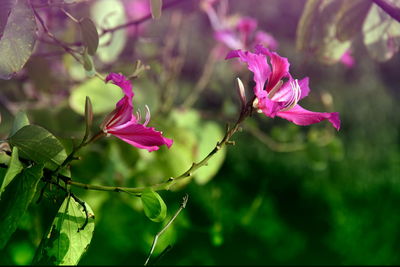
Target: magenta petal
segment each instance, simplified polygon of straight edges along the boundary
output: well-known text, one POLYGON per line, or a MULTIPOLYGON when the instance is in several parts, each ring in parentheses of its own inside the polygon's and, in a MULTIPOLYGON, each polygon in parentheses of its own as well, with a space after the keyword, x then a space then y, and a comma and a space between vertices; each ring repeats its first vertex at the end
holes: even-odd
POLYGON ((237 27, 238 30, 244 34, 247 35, 251 34, 257 27, 257 20, 254 19, 250 17, 242 17, 239 21, 236 27, 237 27))
POLYGON ((238 49, 242 48, 243 44, 233 32, 228 30, 223 30, 215 32, 214 37, 219 41, 223 43, 228 47, 231 49, 238 49))
POLYGON ((233 56, 237 54, 241 61, 246 62, 248 65, 248 69, 253 72, 254 76, 254 80, 256 84, 254 91, 256 95, 263 91, 264 86, 271 72, 268 64, 264 55, 260 55, 249 52, 248 51, 244 52, 240 50, 236 50, 236 52, 232 51, 228 54, 227 58, 229 56, 233 56))
POLYGON ((239 57, 239 51, 242 51, 240 50, 233 50, 229 52, 228 51, 227 57, 226 55, 225 60, 233 58, 239 57))
POLYGON ((277 53, 273 52, 268 53, 270 57, 270 61, 272 68, 272 72, 270 78, 269 76, 269 80, 267 88, 266 89, 268 93, 278 82, 284 78, 288 77, 289 71, 289 67, 290 65, 287 59, 288 58, 280 57, 277 53))
POLYGON ((254 42, 258 44, 260 43, 272 50, 276 50, 278 46, 278 43, 276 39, 271 35, 263 31, 257 31, 255 36, 255 40, 254 42))
POLYGON ((153 151, 158 150, 160 145, 165 145, 169 148, 172 144, 173 140, 163 137, 161 132, 155 130, 155 128, 147 127, 141 124, 133 123, 127 123, 127 124, 108 130, 108 134, 109 133, 126 142, 138 148, 146 149, 150 152, 153 151))
POLYGON ((298 125, 308 125, 320 122, 320 121, 327 120, 338 130, 340 129, 340 122, 339 113, 336 112, 332 113, 325 113, 315 112, 309 111, 305 109, 298 105, 287 111, 279 112, 276 115, 280 117, 290 121, 298 125))
POLYGON ((309 79, 310 78, 306 77, 302 79, 298 82, 301 89, 301 93, 300 97, 299 101, 300 100, 306 97, 306 95, 307 97, 310 91, 311 91, 309 87, 309 79))
POLYGON ((136 118, 133 115, 133 110, 132 101, 129 97, 125 96, 117 103, 115 110, 114 110, 107 116, 102 124, 102 128, 111 128, 116 127, 120 125, 122 125, 130 121, 132 121, 136 122, 136 118))
POLYGON ((121 74, 113 73, 110 73, 106 78, 106 82, 108 82, 111 80, 113 83, 121 88, 126 96, 132 99, 134 95, 132 88, 131 82, 125 78, 126 77, 121 74))

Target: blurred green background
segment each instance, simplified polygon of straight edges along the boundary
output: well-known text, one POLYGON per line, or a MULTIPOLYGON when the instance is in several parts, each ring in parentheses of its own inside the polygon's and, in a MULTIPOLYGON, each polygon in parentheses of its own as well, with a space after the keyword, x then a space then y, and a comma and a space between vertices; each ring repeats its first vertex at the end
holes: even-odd
MULTIPOLYGON (((278 52, 289 59, 292 75, 297 78, 310 77, 311 95, 301 103, 306 108, 317 111, 338 111, 343 125, 338 133, 326 122, 306 127, 297 126, 278 118, 272 119, 256 114, 244 123, 243 130, 234 136, 236 146, 230 146, 204 171, 191 182, 160 193, 168 207, 168 219, 177 210, 185 192, 190 196, 187 206, 159 241, 154 255, 155 259, 169 244, 173 247, 155 263, 160 265, 331 264, 400 264, 400 218, 398 210, 400 199, 400 54, 385 63, 374 62, 361 44, 354 47, 355 66, 349 69, 340 64, 327 66, 308 56, 295 50, 296 29, 305 1, 279 0, 229 1, 230 11, 258 19, 259 28, 272 34, 279 42, 278 52)), ((170 150, 163 148, 156 152, 139 151, 113 137, 98 142, 81 152, 81 160, 74 163, 71 170, 73 179, 88 183, 112 185, 139 186, 152 184, 180 174, 213 147, 221 136, 226 122, 233 122, 239 107, 235 86, 235 78, 240 76, 251 89, 251 76, 245 67, 222 59, 218 60, 209 82, 192 109, 178 108, 198 80, 207 57, 215 43, 207 16, 192 1, 164 12, 161 21, 148 21, 142 39, 130 38, 115 64, 96 63, 101 72, 118 71, 129 73, 135 59, 139 58, 152 68, 134 82, 135 94, 134 105, 142 110, 147 103, 153 112, 151 124, 176 142, 170 150), (180 45, 187 47, 181 72, 172 80, 166 60, 160 60, 177 17, 181 16, 178 26, 178 40, 169 53, 174 57, 181 54, 180 45), (176 93, 170 108, 162 109, 161 89, 176 93)), ((84 128, 83 117, 71 108, 70 91, 79 84, 79 79, 71 73, 84 70, 72 66, 67 59, 56 57, 60 64, 64 64, 66 71, 36 74, 35 67, 41 64, 49 69, 57 59, 32 57, 25 73, 11 81, 0 81, 2 99, 0 132, 6 137, 12 123, 11 103, 18 108, 26 109, 31 122, 45 127, 69 144, 68 138, 81 136, 84 128), (30 87, 36 88, 41 95, 37 99, 27 93, 30 87)), ((139 198, 119 193, 89 192, 72 189, 93 208, 96 218, 94 237, 86 255, 81 260, 80 265, 140 265, 144 263, 155 234, 162 228, 163 223, 155 223, 145 218, 139 198)), ((54 190, 38 205, 32 204, 21 224, 4 250, 0 252, 0 264, 29 264, 41 239, 57 209, 54 190)), ((73 31, 71 23, 67 28, 58 29, 59 33, 73 31)), ((95 129, 105 115, 98 113, 95 129)))

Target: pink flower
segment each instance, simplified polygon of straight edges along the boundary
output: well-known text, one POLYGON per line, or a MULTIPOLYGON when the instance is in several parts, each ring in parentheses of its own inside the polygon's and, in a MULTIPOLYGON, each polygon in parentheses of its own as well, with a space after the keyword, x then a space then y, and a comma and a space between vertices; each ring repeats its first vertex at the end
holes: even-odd
POLYGON ((132 100, 134 95, 130 81, 126 79, 122 74, 110 73, 106 78, 106 82, 111 81, 122 89, 125 95, 116 105, 116 108, 109 114, 107 116, 101 126, 101 127, 105 133, 113 135, 122 140, 138 148, 146 149, 150 152, 159 149, 160 146, 165 144, 168 148, 172 145, 173 140, 163 137, 161 132, 156 131, 154 128, 146 127, 150 119, 150 113, 148 107, 146 106, 147 110, 145 122, 141 124, 138 122, 142 119, 139 112, 137 117, 133 115, 133 107, 132 100))
POLYGON ((278 44, 273 36, 263 31, 257 31, 257 27, 258 25, 257 20, 249 17, 226 16, 227 6, 220 4, 218 12, 214 9, 213 5, 217 1, 203 0, 202 5, 203 10, 207 13, 212 27, 214 30, 214 38, 230 49, 246 49, 254 47, 256 44, 260 43, 271 49, 276 49, 278 44))
POLYGON ((350 68, 354 67, 355 63, 355 61, 352 55, 351 54, 351 50, 346 50, 345 54, 344 52, 340 59, 340 62, 347 67, 350 68))
POLYGON ((300 80, 293 79, 289 71, 289 63, 287 59, 278 55, 277 53, 271 52, 261 45, 257 45, 255 49, 255 53, 239 50, 234 50, 227 54, 226 59, 237 57, 242 61, 248 64, 248 69, 254 73, 254 80, 256 84, 254 88, 254 92, 256 99, 253 105, 266 115, 272 118, 276 116, 286 119, 298 125, 310 125, 327 119, 338 131, 340 127, 340 121, 338 112, 330 113, 324 113, 309 111, 301 107, 298 102, 309 94, 310 90, 309 85, 309 78, 307 77, 300 80))

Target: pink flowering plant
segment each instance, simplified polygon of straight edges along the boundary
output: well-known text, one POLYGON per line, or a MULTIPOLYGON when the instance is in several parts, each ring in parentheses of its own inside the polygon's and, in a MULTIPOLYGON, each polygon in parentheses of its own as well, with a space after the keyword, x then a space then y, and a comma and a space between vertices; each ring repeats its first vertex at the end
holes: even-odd
MULTIPOLYGON (((235 157, 229 157, 228 151, 239 149, 235 144, 242 142, 243 135, 234 135, 243 130, 275 152, 304 151, 308 141, 300 138, 306 133, 318 140, 317 147, 341 144, 337 134, 341 127, 339 108, 334 106, 335 92, 324 91, 320 102, 317 89, 311 95, 310 84, 315 88, 323 87, 316 76, 298 78, 297 70, 303 66, 297 58, 300 53, 277 45, 286 38, 263 20, 245 12, 233 15, 229 1, 207 0, 102 0, 98 1, 58 0, 1 0, 0 7, 0 86, 6 89, 0 93, 1 112, 0 177, 0 263, 52 265, 77 265, 91 246, 92 237, 97 246, 116 246, 125 255, 135 255, 134 263, 154 263, 184 238, 178 234, 176 229, 190 228, 188 221, 205 219, 184 211, 192 188, 202 188, 194 196, 194 203, 207 202, 216 218, 224 218, 224 212, 213 202, 235 187, 229 183, 224 190, 212 187, 212 179, 222 172, 225 159, 231 164, 235 157), (283 128, 285 133, 294 128, 296 144, 271 140, 266 133, 268 127, 274 130, 283 128), (109 242, 101 241, 103 233, 112 236, 109 242), (136 216, 127 223, 119 215, 136 216), (21 234, 28 240, 20 250, 21 234), (15 252, 27 250, 25 258, 15 252), (126 246, 114 245, 122 240, 126 246)), ((352 33, 338 25, 333 39, 341 44, 332 51, 319 31, 309 29, 318 27, 310 14, 321 11, 309 0, 297 30, 297 45, 300 50, 320 55, 331 63, 340 61, 348 68, 356 68, 352 33)), ((399 48, 397 32, 388 26, 382 46, 384 59, 390 59, 399 48)), ((386 20, 397 18, 397 8, 375 0, 368 4, 356 1, 365 17, 379 5, 385 12, 386 20)), ((245 226, 257 215, 257 209, 270 199, 262 197, 247 207, 245 216, 239 215, 245 226)), ((223 232, 217 219, 205 232, 210 234, 214 247, 223 244, 223 232)), ((233 164, 245 174, 249 171, 240 161, 233 164)), ((371 54, 376 53, 369 40, 365 35, 365 43, 371 54)), ((354 10, 342 3, 333 1, 345 11, 354 10)), ((358 29, 368 22, 357 20, 358 29)), ((254 189, 265 185, 261 179, 254 189)), ((230 177, 218 176, 220 180, 228 181, 230 177)), ((108 254, 97 253, 104 260, 108 254)), ((196 229, 203 229, 201 225, 194 223, 196 229)), ((235 195, 233 202, 242 198, 235 195)))

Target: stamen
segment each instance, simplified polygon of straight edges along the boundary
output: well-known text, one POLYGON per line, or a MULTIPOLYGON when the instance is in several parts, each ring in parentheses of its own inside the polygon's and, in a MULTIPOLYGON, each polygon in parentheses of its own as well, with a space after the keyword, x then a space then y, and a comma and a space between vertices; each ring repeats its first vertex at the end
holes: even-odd
POLYGON ((297 104, 300 99, 301 93, 301 89, 300 87, 297 79, 293 80, 295 81, 290 81, 292 92, 291 98, 286 102, 284 108, 279 111, 287 111, 291 109, 297 104))
POLYGON ((146 112, 146 116, 145 121, 143 125, 145 126, 149 123, 151 115, 150 116, 150 111, 148 106, 146 105, 145 104, 146 112))
POLYGON ((136 112, 137 116, 136 121, 139 122, 141 121, 141 113, 139 108, 136 112))
POLYGON ((283 81, 281 79, 271 90, 268 94, 268 98, 271 99, 282 86, 283 85, 283 81))

